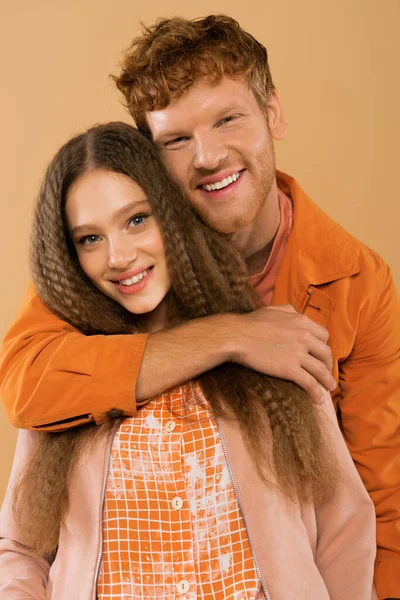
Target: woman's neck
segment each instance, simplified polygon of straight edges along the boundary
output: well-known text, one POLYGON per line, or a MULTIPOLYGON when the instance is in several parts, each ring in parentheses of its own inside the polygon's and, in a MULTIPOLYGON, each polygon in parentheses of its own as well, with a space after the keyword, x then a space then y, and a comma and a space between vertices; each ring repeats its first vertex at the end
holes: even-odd
POLYGON ((140 333, 154 333, 161 330, 165 328, 167 323, 167 303, 165 298, 154 310, 148 313, 143 314, 138 317, 137 328, 140 333))

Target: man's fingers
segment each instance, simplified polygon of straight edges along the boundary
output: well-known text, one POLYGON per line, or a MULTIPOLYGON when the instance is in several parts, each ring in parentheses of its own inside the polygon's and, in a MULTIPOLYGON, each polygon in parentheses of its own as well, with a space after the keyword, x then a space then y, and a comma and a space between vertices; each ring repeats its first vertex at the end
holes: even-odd
POLYGON ((313 356, 309 355, 305 356, 302 362, 302 368, 317 382, 322 385, 325 389, 329 391, 333 391, 336 387, 336 382, 334 378, 330 372, 325 365, 325 364, 313 356))
POLYGON ((309 332, 310 333, 325 343, 329 340, 329 334, 328 330, 324 327, 315 322, 308 317, 302 314, 297 312, 293 306, 289 304, 285 305, 273 306, 260 310, 274 310, 292 314, 293 322, 297 323, 297 328, 305 333, 309 332))
POLYGON ((332 369, 332 353, 327 343, 329 335, 327 330, 304 315, 297 313, 291 305, 271 308, 263 308, 243 316, 238 317, 238 323, 246 323, 240 334, 241 343, 237 348, 237 353, 233 355, 233 361, 244 365, 255 370, 293 381, 303 388, 316 403, 321 402, 323 397, 322 385, 327 391, 333 391, 337 385, 331 373, 332 369))
POLYGON ((308 354, 315 358, 323 364, 324 364, 329 372, 330 373, 332 372, 333 364, 332 352, 330 348, 327 344, 318 339, 314 337, 310 339, 308 346, 308 354))
POLYGON ((328 330, 324 327, 320 325, 304 315, 299 314, 298 317, 300 325, 304 331, 310 333, 317 338, 326 344, 329 338, 329 334, 328 330))
POLYGON ((322 404, 324 400, 324 395, 323 391, 321 387, 316 380, 310 373, 303 369, 299 369, 294 375, 293 380, 296 384, 300 386, 308 395, 312 401, 316 404, 322 404))

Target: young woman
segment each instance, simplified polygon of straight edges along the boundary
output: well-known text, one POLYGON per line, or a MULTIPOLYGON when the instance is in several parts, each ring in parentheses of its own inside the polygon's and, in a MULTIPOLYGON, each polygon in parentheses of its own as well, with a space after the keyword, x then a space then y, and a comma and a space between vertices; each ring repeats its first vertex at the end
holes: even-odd
MULTIPOLYGON (((372 578, 375 553, 375 512, 344 444, 329 397, 321 408, 314 405, 300 388, 291 383, 264 376, 237 365, 225 364, 186 384, 148 401, 134 418, 124 419, 116 410, 110 423, 54 434, 20 432, 11 479, 0 521, 0 593, 2 600, 25 598, 67 600, 154 598, 345 600, 368 600, 374 597, 372 578)), ((34 285, 48 308, 86 334, 128 334, 153 331, 219 312, 245 313, 258 305, 248 284, 244 264, 226 238, 204 226, 167 174, 153 145, 129 125, 114 123, 93 128, 64 145, 50 164, 38 200, 32 233, 31 260, 34 285)), ((84 365, 85 355, 76 358, 84 365)))

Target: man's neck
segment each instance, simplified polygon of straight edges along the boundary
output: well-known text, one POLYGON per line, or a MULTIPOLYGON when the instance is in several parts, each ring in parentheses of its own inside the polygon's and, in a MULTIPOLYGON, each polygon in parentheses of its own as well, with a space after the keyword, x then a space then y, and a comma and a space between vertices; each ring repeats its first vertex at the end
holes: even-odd
POLYGON ((265 247, 246 258, 246 263, 249 275, 255 275, 262 272, 268 260, 275 240, 276 234, 270 241, 269 241, 265 247))
POLYGON ((266 263, 272 248, 273 242, 279 227, 280 221, 280 212, 278 190, 276 180, 273 184, 267 199, 259 214, 254 221, 245 228, 238 231, 233 234, 231 239, 234 244, 241 252, 247 264, 250 274, 255 274, 261 271, 266 263))

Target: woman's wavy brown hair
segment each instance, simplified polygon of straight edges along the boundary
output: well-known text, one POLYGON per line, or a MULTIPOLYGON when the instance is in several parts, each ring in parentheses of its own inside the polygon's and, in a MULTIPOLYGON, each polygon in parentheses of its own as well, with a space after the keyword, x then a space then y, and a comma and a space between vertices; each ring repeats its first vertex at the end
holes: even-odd
POLYGON ((224 75, 232 77, 245 76, 261 108, 265 111, 267 101, 274 88, 265 47, 250 34, 243 30, 237 21, 223 13, 192 20, 177 17, 160 19, 152 26, 143 28, 142 35, 135 38, 123 56, 120 74, 113 79, 124 97, 126 106, 140 130, 150 138, 150 132, 146 119, 146 112, 165 108, 173 98, 178 98, 195 83, 204 78, 216 84, 224 75))
MULTIPOLYGON (((95 127, 69 141, 56 155, 47 170, 36 207, 31 236, 31 266, 34 283, 41 299, 53 312, 87 335, 133 334, 137 318, 100 292, 82 272, 66 225, 65 208, 68 191, 81 175, 89 170, 100 169, 121 173, 133 180, 145 191, 163 235, 172 286, 168 296, 168 326, 218 313, 248 313, 258 305, 248 281, 244 262, 225 236, 215 232, 202 223, 179 188, 169 177, 153 144, 132 127, 122 123, 111 123, 95 127)), ((201 376, 202 386, 216 416, 237 418, 259 474, 266 480, 272 456, 279 486, 293 500, 321 502, 333 493, 335 482, 335 465, 320 421, 309 397, 294 383, 266 376, 235 364, 224 364, 201 376)), ((71 474, 83 450, 96 436, 108 434, 110 423, 100 427, 91 425, 60 433, 39 433, 37 448, 23 472, 15 491, 15 514, 25 538, 37 554, 50 554, 56 550, 60 527, 68 506, 68 487, 71 474)))

